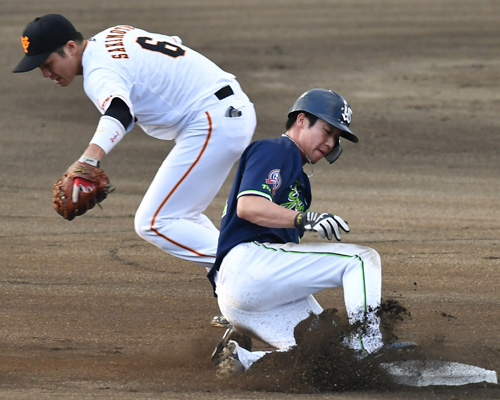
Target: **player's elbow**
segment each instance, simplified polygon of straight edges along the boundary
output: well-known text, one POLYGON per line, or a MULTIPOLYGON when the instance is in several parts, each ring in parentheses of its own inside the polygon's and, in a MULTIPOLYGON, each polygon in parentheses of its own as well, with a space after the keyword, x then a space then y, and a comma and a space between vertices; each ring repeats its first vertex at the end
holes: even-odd
POLYGON ((252 219, 252 213, 243 205, 239 202, 238 203, 236 212, 238 217, 238 218, 242 219, 247 220, 250 222, 252 222, 251 217, 252 219))
POLYGON ((253 197, 254 196, 243 196, 238 199, 236 211, 237 216, 241 219, 243 219, 255 224, 258 224, 259 220, 259 214, 255 211, 257 211, 253 197))

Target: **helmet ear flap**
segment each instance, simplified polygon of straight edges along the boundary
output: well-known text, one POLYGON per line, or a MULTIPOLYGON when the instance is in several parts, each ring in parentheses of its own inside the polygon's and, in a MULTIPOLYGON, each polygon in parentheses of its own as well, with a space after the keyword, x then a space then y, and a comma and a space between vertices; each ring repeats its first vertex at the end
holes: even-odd
POLYGON ((325 159, 327 160, 329 164, 331 164, 337 160, 340 156, 341 155, 343 150, 339 143, 337 143, 334 147, 329 153, 325 155, 325 159))

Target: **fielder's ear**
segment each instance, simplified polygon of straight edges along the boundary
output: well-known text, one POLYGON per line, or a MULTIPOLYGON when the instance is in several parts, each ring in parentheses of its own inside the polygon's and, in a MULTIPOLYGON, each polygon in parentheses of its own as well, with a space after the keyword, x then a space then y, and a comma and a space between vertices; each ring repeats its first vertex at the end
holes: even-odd
POLYGON ((65 52, 72 56, 76 55, 78 51, 78 46, 76 42, 72 40, 69 40, 64 46, 64 48, 65 52))

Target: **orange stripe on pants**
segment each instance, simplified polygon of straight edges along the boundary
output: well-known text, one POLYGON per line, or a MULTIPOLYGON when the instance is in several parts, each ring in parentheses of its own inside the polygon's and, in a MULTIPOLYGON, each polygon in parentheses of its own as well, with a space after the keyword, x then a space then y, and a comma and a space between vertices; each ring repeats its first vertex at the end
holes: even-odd
POLYGON ((180 185, 186 178, 201 158, 205 151, 207 147, 211 137, 212 133, 212 120, 209 113, 205 112, 208 120, 209 126, 208 134, 202 149, 196 159, 193 163, 188 169, 182 177, 176 184, 165 198, 161 204, 158 208, 153 217, 151 224, 150 229, 158 235, 171 243, 177 246, 193 253, 199 256, 210 257, 215 258, 215 256, 201 253, 182 244, 166 236, 157 230, 154 226, 157 216, 169 199, 180 185))

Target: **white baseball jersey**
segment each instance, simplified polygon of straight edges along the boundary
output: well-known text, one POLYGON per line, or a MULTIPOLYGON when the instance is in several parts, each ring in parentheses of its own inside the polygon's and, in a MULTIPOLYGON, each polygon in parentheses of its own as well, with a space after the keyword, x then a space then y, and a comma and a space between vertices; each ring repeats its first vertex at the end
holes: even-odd
MULTIPOLYGON (((224 71, 210 60, 193 50, 182 45, 180 38, 147 32, 130 26, 122 25, 107 29, 89 40, 82 59, 85 92, 101 112, 105 112, 113 97, 120 97, 125 101, 131 110, 136 121, 147 134, 162 139, 173 139, 189 120, 189 116, 219 89, 234 81, 234 76, 224 71)), ((133 126, 125 127, 129 131, 133 126)))
POLYGON ((121 98, 129 107, 133 117, 131 124, 122 131, 100 133, 99 126, 91 143, 99 144, 107 153, 136 122, 149 135, 163 140, 175 138, 176 144, 163 162, 135 214, 135 230, 140 236, 168 253, 180 258, 192 261, 209 268, 214 262, 219 231, 203 213, 223 184, 231 168, 251 140, 256 124, 254 107, 232 74, 225 72, 207 58, 182 44, 179 38, 149 32, 126 25, 120 25, 105 30, 89 40, 83 53, 82 61, 85 92, 101 112, 105 113, 113 98, 121 98))

